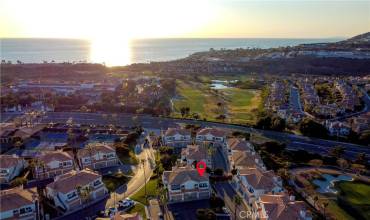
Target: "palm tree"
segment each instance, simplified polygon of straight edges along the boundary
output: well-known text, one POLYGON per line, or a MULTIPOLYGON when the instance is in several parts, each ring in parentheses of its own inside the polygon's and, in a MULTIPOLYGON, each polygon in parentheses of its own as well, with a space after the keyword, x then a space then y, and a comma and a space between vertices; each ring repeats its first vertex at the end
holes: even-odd
POLYGON ((315 195, 313 199, 314 201, 314 206, 316 209, 316 204, 319 199, 317 195, 315 195))
POLYGON ((94 151, 94 146, 93 146, 90 144, 89 143, 86 147, 89 153, 90 159, 91 169, 92 169, 96 168, 93 166, 92 153, 93 149, 94 151))
POLYGON ((208 154, 211 158, 212 162, 212 166, 214 169, 215 165, 214 160, 214 156, 215 150, 213 146, 208 145, 207 149, 208 147, 208 154))
POLYGON ((241 206, 242 199, 239 195, 235 195, 234 198, 233 197, 235 207, 234 208, 234 219, 237 219, 237 209, 239 206, 240 204, 241 206))
POLYGON ((329 204, 329 203, 330 202, 326 201, 322 203, 324 210, 324 214, 323 212, 324 215, 324 219, 326 216, 326 209, 329 204))

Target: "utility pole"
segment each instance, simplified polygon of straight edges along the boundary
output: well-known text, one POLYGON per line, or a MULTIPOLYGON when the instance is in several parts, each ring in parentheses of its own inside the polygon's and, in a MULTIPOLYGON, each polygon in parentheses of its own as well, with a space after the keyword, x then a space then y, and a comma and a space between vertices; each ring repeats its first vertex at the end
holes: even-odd
POLYGON ((141 162, 143 167, 144 177, 144 182, 145 196, 145 200, 147 197, 146 184, 146 180, 145 165, 145 161, 146 163, 145 159, 142 159, 141 162))

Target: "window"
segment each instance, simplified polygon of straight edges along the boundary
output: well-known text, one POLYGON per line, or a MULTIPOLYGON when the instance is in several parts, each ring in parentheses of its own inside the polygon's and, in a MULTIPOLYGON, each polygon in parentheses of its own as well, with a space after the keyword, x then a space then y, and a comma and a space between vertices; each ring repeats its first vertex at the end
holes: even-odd
POLYGON ((74 190, 74 192, 70 193, 67 195, 67 199, 69 200, 77 196, 77 194, 74 190))
POLYGON ((171 190, 180 190, 180 185, 171 185, 171 190))
POLYGON ((90 162, 90 158, 85 158, 84 161, 85 163, 89 163, 90 162))
POLYGON ((206 183, 200 183, 199 186, 200 188, 204 188, 208 187, 208 184, 206 183))
POLYGON ((20 213, 21 215, 26 213, 26 212, 25 208, 21 208, 20 211, 20 213))
POLYGON ((19 212, 19 210, 17 209, 15 210, 13 210, 13 215, 17 215, 19 212))
POLYGON ((198 188, 198 184, 194 184, 195 189, 197 186, 198 188))
POLYGON ((26 207, 26 211, 27 213, 32 212, 32 208, 30 207, 26 207))
POLYGON ((94 181, 93 185, 94 187, 100 185, 101 183, 102 182, 98 179, 99 180, 94 181))

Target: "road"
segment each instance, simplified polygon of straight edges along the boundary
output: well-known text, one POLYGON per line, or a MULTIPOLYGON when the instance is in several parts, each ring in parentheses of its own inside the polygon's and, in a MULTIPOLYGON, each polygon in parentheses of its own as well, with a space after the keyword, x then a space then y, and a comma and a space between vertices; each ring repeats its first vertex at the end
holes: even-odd
MULTIPOLYGON (((43 123, 48 123, 52 122, 57 123, 66 123, 66 121, 71 119, 76 124, 90 124, 107 125, 113 123, 122 127, 131 127, 136 124, 140 124, 147 129, 159 129, 164 130, 170 127, 174 127, 179 125, 188 123, 197 124, 203 127, 217 127, 238 130, 244 132, 255 132, 260 133, 266 137, 282 141, 287 143, 287 149, 292 150, 303 149, 307 151, 316 153, 319 152, 327 152, 332 148, 339 145, 345 148, 344 157, 348 159, 355 159, 357 153, 365 153, 370 156, 370 149, 365 146, 342 142, 313 138, 291 134, 280 132, 254 129, 250 127, 212 122, 200 121, 188 119, 179 119, 155 117, 148 115, 118 114, 116 119, 114 121, 105 119, 101 113, 89 113, 67 112, 48 112, 43 117, 41 121, 43 123)), ((11 115, 16 116, 21 114, 18 113, 1 113, 1 120, 11 118, 11 115)))
POLYGON ((143 159, 146 161, 143 169, 143 165, 140 164, 136 170, 136 171, 135 175, 131 178, 127 184, 118 188, 115 192, 111 193, 111 197, 107 200, 106 207, 106 208, 113 207, 118 201, 126 198, 129 197, 138 191, 143 187, 144 187, 144 181, 147 183, 152 175, 154 167, 154 154, 152 150, 148 148, 144 148, 142 152, 138 155, 137 156, 138 161, 141 161, 143 159), (145 174, 146 180, 144 177, 144 168, 145 170, 145 174))
POLYGON ((290 89, 289 103, 292 109, 303 114, 305 114, 302 109, 302 107, 301 105, 299 91, 297 87, 291 86, 290 89))

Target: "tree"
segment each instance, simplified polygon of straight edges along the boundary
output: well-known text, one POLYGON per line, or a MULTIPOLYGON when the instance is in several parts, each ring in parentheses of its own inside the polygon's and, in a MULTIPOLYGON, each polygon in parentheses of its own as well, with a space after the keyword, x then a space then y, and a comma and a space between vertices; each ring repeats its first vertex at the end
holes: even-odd
POLYGON ((145 165, 146 161, 145 159, 142 159, 141 162, 143 168, 144 176, 144 186, 145 192, 144 190, 145 194, 145 200, 147 197, 146 182, 147 182, 146 179, 145 165))
POLYGON ((327 137, 327 129, 323 125, 316 122, 310 119, 306 118, 304 119, 303 119, 299 126, 299 128, 303 135, 308 136, 324 138, 327 137))
POLYGON ((316 194, 313 198, 314 202, 314 206, 316 209, 316 204, 319 199, 319 198, 316 194))
POLYGON ((212 195, 210 198, 210 207, 213 209, 218 209, 218 210, 222 209, 223 206, 224 208, 225 204, 224 200, 220 198, 213 194, 212 195))
POLYGON ((13 187, 17 187, 23 185, 27 183, 27 179, 24 177, 18 177, 16 178, 10 182, 10 185, 13 187))
POLYGON ((317 169, 316 170, 323 165, 323 161, 319 159, 314 159, 309 161, 309 165, 313 166, 317 169))
POLYGON ((12 141, 14 147, 20 149, 24 147, 24 143, 22 138, 20 137, 14 137, 12 141))
POLYGON ((368 146, 370 145, 369 142, 370 144, 370 130, 366 130, 362 132, 361 133, 359 137, 359 139, 360 143, 364 144, 368 146))
POLYGON ((224 172, 225 171, 221 168, 218 168, 214 170, 214 174, 220 176, 222 176, 224 172))
POLYGON ((236 165, 233 165, 233 170, 232 168, 231 173, 233 176, 237 175, 238 171, 235 166, 236 165))
POLYGON ((351 171, 352 169, 354 173, 355 172, 357 175, 361 174, 361 173, 366 171, 366 169, 365 165, 359 164, 351 164, 351 171))
POLYGON ((208 209, 197 209, 196 211, 196 215, 198 220, 215 220, 217 219, 216 215, 212 210, 208 209))
POLYGON ((338 159, 337 162, 338 166, 343 170, 344 170, 349 167, 349 164, 347 160, 343 159, 338 159))
POLYGON ((235 205, 234 208, 234 219, 237 219, 237 210, 240 205, 241 205, 242 199, 239 195, 235 195, 233 199, 234 205, 235 205))
POLYGON ((264 117, 259 117, 256 124, 256 128, 263 129, 270 129, 271 125, 271 117, 269 116, 262 116, 264 117))
POLYGON ((329 153, 330 155, 334 157, 339 158, 343 155, 344 151, 344 148, 341 146, 337 146, 333 148, 332 148, 329 153))
POLYGON ((321 204, 323 205, 324 213, 323 212, 324 218, 326 218, 326 209, 329 204, 329 202, 327 201, 325 201, 321 204))
POLYGON ((283 180, 288 181, 290 177, 289 174, 288 169, 284 168, 280 168, 279 170, 278 168, 277 175, 280 176, 283 180))
POLYGON ((356 157, 355 163, 359 164, 363 164, 363 165, 367 164, 367 160, 366 155, 365 153, 358 153, 356 157))
POLYGON ((265 142, 261 147, 267 151, 267 152, 277 155, 281 155, 284 150, 285 150, 286 146, 284 143, 280 143, 275 141, 267 141, 269 142, 265 142))
POLYGON ((226 118, 226 116, 224 114, 221 114, 215 118, 219 120, 220 120, 224 122, 226 118))
POLYGON ((271 121, 270 129, 273 130, 277 131, 281 131, 285 130, 286 124, 285 120, 279 117, 273 117, 271 121))

